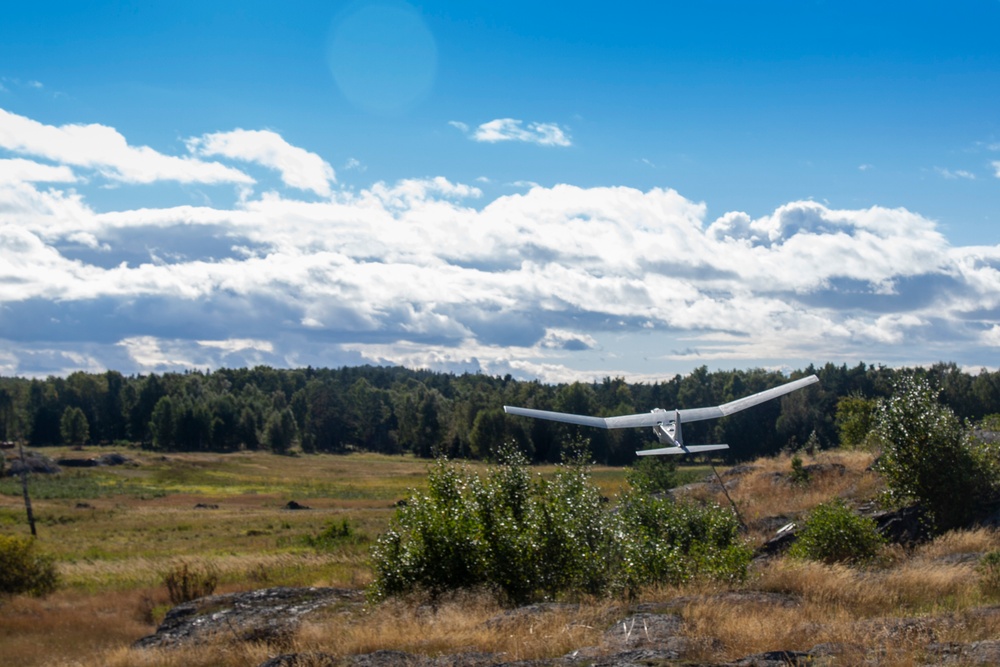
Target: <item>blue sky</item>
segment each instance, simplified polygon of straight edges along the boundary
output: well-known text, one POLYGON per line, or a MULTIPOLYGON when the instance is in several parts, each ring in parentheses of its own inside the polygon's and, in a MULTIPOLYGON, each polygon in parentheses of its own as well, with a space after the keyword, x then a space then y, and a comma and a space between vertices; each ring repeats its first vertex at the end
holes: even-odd
POLYGON ((0 22, 0 374, 42 375, 111 368, 129 373, 264 364, 279 366, 391 363, 559 381, 621 375, 633 380, 658 379, 695 368, 800 367, 812 362, 918 364, 952 360, 969 369, 997 368, 1000 333, 1000 1, 897 3, 823 2, 587 3, 379 2, 15 3, 0 22))

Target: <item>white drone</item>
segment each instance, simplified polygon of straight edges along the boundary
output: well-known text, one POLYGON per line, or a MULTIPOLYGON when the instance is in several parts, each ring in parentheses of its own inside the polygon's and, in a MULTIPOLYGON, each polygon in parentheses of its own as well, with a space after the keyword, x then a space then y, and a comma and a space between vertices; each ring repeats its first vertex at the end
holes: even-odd
POLYGON ((659 442, 668 446, 655 449, 636 451, 639 456, 694 453, 713 450, 728 449, 728 444, 684 445, 682 433, 682 420, 687 422, 721 418, 789 393, 819 381, 815 374, 804 378, 717 406, 700 408, 665 410, 658 408, 646 413, 605 418, 508 406, 504 406, 505 413, 510 414, 607 429, 651 427, 659 442))

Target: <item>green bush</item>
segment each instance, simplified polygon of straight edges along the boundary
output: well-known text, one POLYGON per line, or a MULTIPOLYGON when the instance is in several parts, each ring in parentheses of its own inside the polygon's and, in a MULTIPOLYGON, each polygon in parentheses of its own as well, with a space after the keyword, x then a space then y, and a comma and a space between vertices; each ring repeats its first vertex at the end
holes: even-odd
POLYGON ((792 557, 808 559, 829 563, 863 563, 873 560, 878 554, 884 542, 883 537, 879 534, 874 520, 856 514, 839 499, 818 506, 810 513, 789 552, 792 557))
POLYGON ((1000 551, 991 551, 983 556, 977 564, 977 570, 980 576, 980 588, 983 593, 991 597, 995 597, 1000 596, 1000 551))
POLYGON ((739 540, 739 522, 734 514, 717 506, 675 501, 633 491, 622 498, 615 516, 615 588, 632 595, 643 587, 654 584, 678 584, 698 578, 735 583, 744 579, 752 557, 752 550, 739 540))
POLYGON ((347 544, 358 544, 369 541, 365 535, 354 530, 346 518, 338 522, 332 522, 317 534, 304 536, 303 541, 306 545, 319 551, 334 551, 347 544))
POLYGON ((398 510, 387 531, 378 538, 372 552, 375 578, 371 588, 375 598, 419 590, 435 595, 450 589, 475 587, 484 583, 484 543, 480 540, 481 526, 478 516, 477 500, 479 479, 464 468, 458 468, 442 458, 435 463, 428 473, 428 491, 424 494, 415 494, 398 510))
POLYGON ((858 448, 869 449, 871 445, 877 401, 858 394, 853 394, 839 398, 837 404, 835 418, 835 423, 838 433, 841 446, 850 449, 858 448))
POLYGON ((375 599, 417 591, 435 595, 454 589, 477 588, 489 589, 505 602, 519 604, 536 599, 553 599, 562 595, 630 593, 653 583, 675 583, 697 577, 729 580, 743 578, 749 563, 750 551, 738 541, 737 523, 732 514, 714 506, 681 505, 635 491, 625 497, 614 510, 591 481, 589 468, 580 456, 565 462, 550 480, 531 479, 524 455, 509 447, 500 452, 501 463, 488 469, 483 477, 441 459, 429 471, 428 492, 415 495, 398 510, 387 531, 377 540, 372 552, 375 577, 370 592, 375 599))
POLYGON ((891 501, 897 504, 914 501, 921 503, 939 532, 966 525, 975 518, 982 505, 993 493, 990 461, 984 449, 974 446, 968 431, 951 410, 937 401, 937 392, 932 389, 926 379, 910 374, 898 380, 891 397, 880 402, 877 409, 875 434, 883 451, 877 468, 885 479, 891 501))
POLYGON ((539 483, 534 500, 535 522, 531 529, 533 550, 531 558, 538 582, 546 597, 552 599, 562 592, 601 594, 610 586, 614 566, 609 557, 615 536, 614 526, 609 517, 608 504, 597 487, 590 480, 590 473, 583 454, 579 454, 562 465, 552 480, 539 483))
POLYGON ((10 535, 0 535, 0 594, 17 594, 26 593, 38 596, 42 596, 52 592, 56 589, 58 582, 54 561, 51 557, 38 552, 35 539, 10 535))
POLYGON ((631 488, 646 493, 655 493, 666 492, 678 485, 676 463, 672 457, 662 456, 646 456, 638 458, 626 472, 626 478, 631 488))
POLYGON ((805 486, 809 484, 811 476, 809 472, 804 468, 802 458, 796 454, 791 457, 791 470, 789 478, 792 483, 797 486, 805 486))

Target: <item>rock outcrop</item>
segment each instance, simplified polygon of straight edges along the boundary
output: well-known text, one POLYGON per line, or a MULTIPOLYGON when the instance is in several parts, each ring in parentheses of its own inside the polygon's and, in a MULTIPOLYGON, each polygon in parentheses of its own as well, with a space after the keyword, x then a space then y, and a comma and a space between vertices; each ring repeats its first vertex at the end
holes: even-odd
POLYGON ((196 643, 225 634, 238 641, 260 641, 275 645, 284 644, 298 628, 303 618, 318 610, 340 607, 356 608, 363 603, 363 594, 359 591, 330 588, 301 588, 278 587, 247 592, 209 596, 179 605, 170 610, 154 634, 137 640, 134 645, 141 648, 174 646, 196 643))

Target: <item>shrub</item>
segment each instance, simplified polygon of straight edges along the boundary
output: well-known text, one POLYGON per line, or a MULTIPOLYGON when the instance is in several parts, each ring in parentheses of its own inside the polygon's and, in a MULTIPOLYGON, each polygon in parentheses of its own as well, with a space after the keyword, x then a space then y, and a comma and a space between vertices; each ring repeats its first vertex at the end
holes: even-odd
POLYGON ((332 551, 346 544, 357 544, 365 542, 369 539, 363 534, 356 532, 346 518, 339 522, 332 522, 316 535, 308 535, 303 538, 303 542, 308 546, 320 551, 332 551))
POLYGON ((811 474, 804 468, 802 458, 796 454, 791 457, 791 472, 789 478, 794 485, 801 486, 809 485, 811 474))
POLYGON ((678 482, 676 463, 672 457, 658 456, 647 456, 638 458, 626 472, 626 480, 633 489, 646 493, 656 493, 668 491, 676 486, 678 482))
POLYGON ((835 420, 841 446, 851 449, 856 448, 869 449, 871 442, 871 434, 873 429, 877 404, 877 400, 865 398, 857 393, 842 397, 838 400, 836 409, 835 420))
POLYGON ((980 588, 984 594, 993 597, 1000 596, 1000 551, 991 551, 983 556, 977 564, 977 570, 980 576, 980 588))
POLYGON ((788 552, 793 557, 819 561, 830 564, 835 563, 862 563, 870 561, 877 556, 884 542, 873 519, 856 515, 842 500, 837 500, 818 505, 809 515, 795 542, 788 552))
POLYGON ((627 594, 637 593, 642 587, 657 583, 678 584, 698 578, 730 582, 743 581, 752 557, 752 550, 739 540, 739 523, 735 515, 716 505, 704 505, 655 497, 639 492, 632 492, 623 497, 615 517, 615 547, 618 553, 615 562, 615 588, 627 594))
POLYGON ((610 561, 610 548, 615 537, 608 516, 607 505, 599 490, 590 480, 590 473, 583 454, 578 454, 562 465, 552 480, 543 482, 538 486, 535 501, 536 522, 532 528, 534 552, 532 556, 540 587, 549 599, 564 591, 596 595, 606 592, 614 566, 610 561))
POLYGON ((38 596, 42 596, 52 592, 56 589, 58 582, 54 561, 51 557, 38 552, 35 539, 10 535, 0 535, 0 594, 17 594, 26 593, 38 596))
POLYGON ((163 573, 163 581, 167 588, 171 602, 176 605, 210 595, 214 592, 218 582, 218 574, 215 568, 210 566, 199 568, 190 566, 186 563, 182 563, 163 573))
POLYGON ((628 495, 614 512, 590 479, 589 467, 580 455, 564 463, 550 480, 532 480, 524 456, 509 446, 500 452, 501 464, 490 468, 482 478, 441 458, 430 470, 428 492, 414 495, 396 514, 386 532, 378 538, 372 552, 375 577, 369 593, 376 599, 419 590, 434 596, 449 590, 478 587, 491 590, 505 602, 519 604, 535 599, 580 594, 601 595, 613 592, 632 592, 652 583, 675 583, 699 576, 727 580, 743 578, 750 559, 749 549, 737 542, 737 522, 731 514, 715 506, 678 505, 637 491, 628 495))
POLYGON ((379 537, 372 551, 375 579, 371 588, 375 597, 395 595, 414 590, 423 590, 433 595, 455 588, 468 588, 483 584, 483 544, 480 539, 481 527, 478 515, 476 488, 480 481, 465 468, 460 469, 440 458, 428 473, 428 492, 420 495, 414 494, 397 512, 388 530, 379 537))
POLYGON ((880 402, 877 409, 875 435, 884 450, 877 469, 885 478, 891 500, 896 503, 915 501, 921 503, 928 512, 935 528, 940 532, 968 524, 976 515, 992 492, 990 465, 983 451, 974 447, 967 431, 954 413, 937 401, 937 394, 925 379, 909 374, 898 381, 891 397, 880 402))

